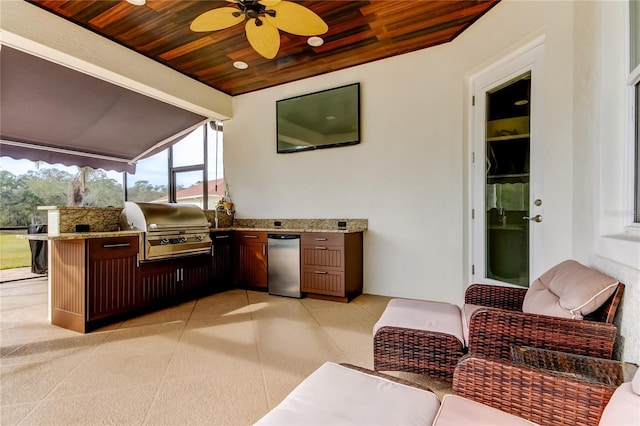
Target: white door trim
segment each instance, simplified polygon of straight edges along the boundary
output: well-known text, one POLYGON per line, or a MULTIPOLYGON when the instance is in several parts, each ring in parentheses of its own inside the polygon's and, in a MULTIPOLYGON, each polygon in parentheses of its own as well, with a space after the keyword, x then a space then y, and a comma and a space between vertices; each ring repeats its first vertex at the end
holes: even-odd
MULTIPOLYGON (((542 107, 544 103, 543 97, 545 40, 542 36, 515 49, 490 65, 469 77, 467 82, 469 96, 468 105, 469 129, 467 147, 471 157, 468 163, 469 204, 473 213, 468 215, 468 227, 470 235, 468 250, 469 266, 467 283, 489 283, 499 285, 511 285, 505 283, 485 278, 484 246, 485 242, 484 231, 485 215, 484 208, 479 210, 478 206, 484 206, 484 149, 486 130, 486 113, 484 96, 487 91, 528 71, 532 73, 530 124, 531 155, 530 160, 530 207, 531 215, 541 214, 544 219, 544 212, 542 152, 544 131, 542 107), (543 206, 533 206, 534 199, 543 199, 543 206)), ((530 277, 539 276, 543 271, 543 227, 541 223, 530 227, 530 277)))

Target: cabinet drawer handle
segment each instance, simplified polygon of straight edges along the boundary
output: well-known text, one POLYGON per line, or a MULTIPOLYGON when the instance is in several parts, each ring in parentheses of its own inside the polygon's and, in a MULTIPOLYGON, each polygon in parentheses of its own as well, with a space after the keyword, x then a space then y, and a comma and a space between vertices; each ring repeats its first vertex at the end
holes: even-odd
POLYGON ((225 239, 229 238, 229 235, 224 235, 222 236, 216 236, 213 238, 218 239, 225 239))
POLYGON ((248 238, 255 239, 259 237, 255 235, 254 235, 244 235, 244 238, 248 238))
POLYGON ((320 274, 325 275, 328 273, 325 271, 314 271, 315 274, 320 274))
POLYGON ((327 247, 325 246, 317 246, 313 248, 316 248, 314 249, 321 250, 327 250, 327 247))
POLYGON ((129 247, 130 245, 130 243, 118 243, 116 244, 105 244, 104 243, 103 248, 114 248, 125 247, 129 247))
POLYGON ((327 238, 316 237, 315 240, 316 241, 327 241, 327 238))

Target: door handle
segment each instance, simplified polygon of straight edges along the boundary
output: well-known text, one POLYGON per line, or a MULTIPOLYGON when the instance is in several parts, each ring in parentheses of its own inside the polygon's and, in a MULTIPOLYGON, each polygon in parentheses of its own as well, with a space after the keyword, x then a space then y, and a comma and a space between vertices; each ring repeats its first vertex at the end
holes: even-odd
POLYGON ((538 214, 532 217, 526 216, 523 217, 523 220, 528 220, 539 223, 542 222, 542 216, 538 214))

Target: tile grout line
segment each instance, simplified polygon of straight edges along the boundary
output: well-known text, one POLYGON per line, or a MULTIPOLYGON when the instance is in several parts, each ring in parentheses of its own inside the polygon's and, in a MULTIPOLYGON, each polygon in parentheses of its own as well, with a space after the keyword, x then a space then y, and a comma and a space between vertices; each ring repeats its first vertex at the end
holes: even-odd
MULTIPOLYGON (((53 388, 48 391, 39 401, 37 401, 33 408, 27 412, 17 424, 22 424, 30 415, 38 410, 42 405, 46 401, 48 401, 47 397, 50 395, 63 384, 66 379, 75 371, 85 364, 90 357, 107 338, 110 331, 105 332, 104 338, 98 343, 94 347, 80 363, 76 364, 76 366, 70 369, 67 374, 64 375, 53 388)), ((87 334, 83 334, 83 336, 87 336, 87 334)))
MULTIPOLYGON (((267 403, 267 410, 271 409, 272 405, 271 399, 268 391, 267 380, 264 369, 264 366, 259 347, 257 335, 257 331, 253 312, 249 313, 251 320, 252 324, 253 338, 256 352, 260 368, 262 378, 263 388, 264 395, 267 403)), ((245 289, 245 294, 247 302, 247 306, 250 306, 249 296, 245 289)))
POLYGON ((193 305, 186 320, 179 335, 168 362, 162 377, 159 381, 156 389, 143 418, 140 424, 142 425, 147 424, 148 418, 151 411, 159 396, 160 390, 165 382, 168 372, 173 360, 183 335, 196 307, 200 301, 198 297, 193 305))

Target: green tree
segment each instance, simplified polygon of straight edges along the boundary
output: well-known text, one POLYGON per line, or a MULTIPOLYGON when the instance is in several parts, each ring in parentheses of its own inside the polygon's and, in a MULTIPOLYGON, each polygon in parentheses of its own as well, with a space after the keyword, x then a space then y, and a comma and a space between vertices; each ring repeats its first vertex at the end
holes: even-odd
POLYGON ((132 201, 143 202, 148 202, 156 200, 163 197, 166 197, 168 192, 166 186, 159 185, 155 186, 145 180, 136 181, 133 187, 129 187, 127 191, 127 196, 128 200, 132 201))

